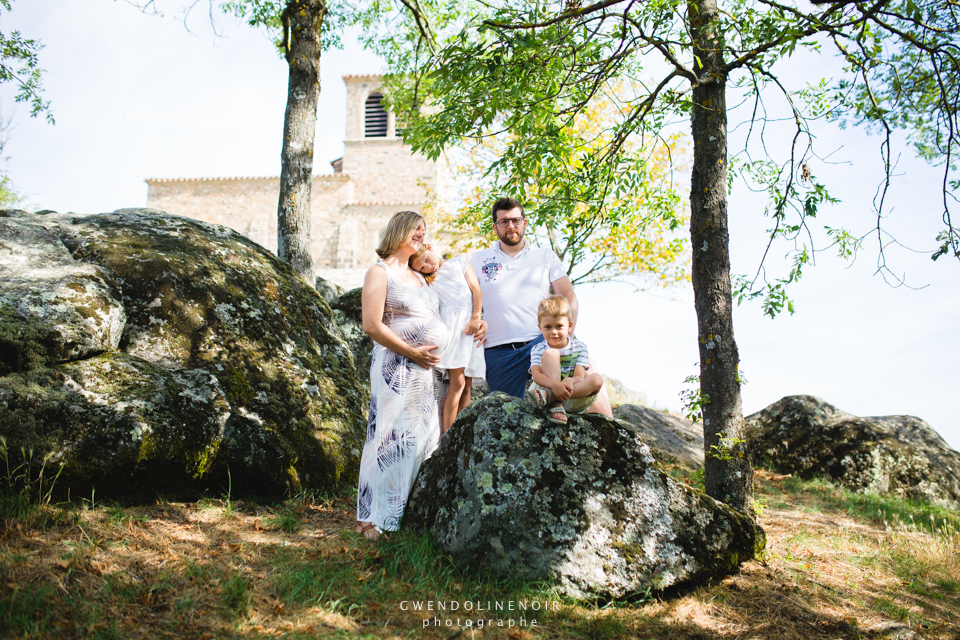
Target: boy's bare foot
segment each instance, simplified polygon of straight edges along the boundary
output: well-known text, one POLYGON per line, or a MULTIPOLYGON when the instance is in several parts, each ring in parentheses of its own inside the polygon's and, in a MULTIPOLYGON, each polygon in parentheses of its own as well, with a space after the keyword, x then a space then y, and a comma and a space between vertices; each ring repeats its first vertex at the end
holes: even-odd
POLYGON ((373 523, 367 522, 358 522, 355 532, 362 535, 366 538, 375 541, 382 539, 386 540, 387 536, 378 531, 373 523))

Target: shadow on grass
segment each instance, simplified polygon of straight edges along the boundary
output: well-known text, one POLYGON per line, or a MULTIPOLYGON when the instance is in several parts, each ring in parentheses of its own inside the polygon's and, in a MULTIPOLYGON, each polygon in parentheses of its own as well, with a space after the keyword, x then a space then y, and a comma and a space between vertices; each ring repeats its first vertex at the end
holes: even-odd
MULTIPOLYGON (((855 585, 818 585, 813 575, 796 570, 797 564, 749 562, 740 573, 709 584, 639 597, 632 602, 578 602, 560 596, 552 585, 505 579, 482 568, 461 568, 424 537, 407 529, 378 544, 353 533, 354 495, 350 490, 339 496, 302 496, 260 504, 219 499, 149 505, 101 505, 93 509, 66 505, 39 509, 27 520, 0 528, 0 637, 27 638, 311 638, 387 638, 636 639, 763 638, 773 640, 889 637, 875 625, 867 628, 863 620, 880 614, 892 624, 920 626, 932 617, 939 621, 932 638, 956 638, 946 631, 960 597, 958 581, 929 569, 922 558, 905 552, 875 561, 904 587, 867 594, 855 585)), ((806 509, 850 507, 852 517, 869 519, 894 505, 845 496, 834 487, 781 478, 779 487, 765 480, 762 494, 804 504, 806 509)), ((805 545, 804 529, 790 526, 783 540, 805 545)), ((933 510, 934 522, 952 523, 952 515, 933 510)), ((804 509, 784 513, 802 526, 804 509)))

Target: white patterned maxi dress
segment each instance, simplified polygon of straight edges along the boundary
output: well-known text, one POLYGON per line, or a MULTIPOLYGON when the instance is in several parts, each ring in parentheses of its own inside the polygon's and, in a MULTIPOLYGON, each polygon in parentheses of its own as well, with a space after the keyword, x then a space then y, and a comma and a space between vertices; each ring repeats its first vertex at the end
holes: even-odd
POLYGON ((437 272, 437 276, 431 286, 439 296, 441 318, 449 333, 449 341, 440 354, 440 361, 435 368, 444 370, 465 368, 464 376, 473 378, 473 385, 481 384, 485 375, 484 347, 474 341, 474 336, 462 333, 473 316, 473 296, 466 279, 465 272, 470 260, 465 255, 445 260, 437 272))
MULTIPOLYGON (((375 342, 370 373, 371 385, 371 400, 366 438, 360 464, 358 489, 357 520, 372 523, 381 531, 397 531, 413 482, 421 464, 437 447, 441 433, 434 372, 432 368, 422 368, 409 359, 375 342)), ((383 321, 401 340, 414 347, 433 343, 442 349, 446 345, 447 331, 440 318, 438 294, 417 274, 421 284, 419 288, 407 283, 387 265, 382 262, 378 265, 386 271, 388 282, 383 321)))

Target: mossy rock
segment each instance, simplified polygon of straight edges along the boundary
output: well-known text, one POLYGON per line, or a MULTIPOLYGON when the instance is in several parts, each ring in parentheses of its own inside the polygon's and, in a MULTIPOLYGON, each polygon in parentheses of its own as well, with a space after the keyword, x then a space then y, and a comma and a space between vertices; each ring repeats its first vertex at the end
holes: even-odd
POLYGON ((925 422, 913 416, 858 417, 844 412, 817 397, 800 395, 786 397, 745 419, 748 444, 755 464, 804 478, 822 477, 855 491, 894 495, 960 509, 960 453, 954 450, 925 422))
MULTIPOLYGON (((327 302, 274 255, 232 230, 147 209, 133 209, 92 216, 42 216, 42 227, 50 232, 52 245, 69 250, 64 268, 94 267, 117 287, 110 294, 123 313, 122 333, 114 347, 72 358, 47 357, 31 364, 36 379, 27 377, 28 365, 9 372, 11 390, 28 379, 50 395, 46 402, 31 394, 32 401, 50 407, 66 396, 55 374, 69 363, 91 368, 90 359, 126 357, 125 363, 141 372, 126 388, 114 390, 121 402, 131 402, 142 387, 170 389, 170 375, 182 383, 177 396, 216 396, 224 412, 217 418, 221 430, 215 435, 208 427, 211 417, 202 411, 186 410, 168 397, 165 407, 138 417, 153 433, 180 432, 186 451, 209 451, 202 465, 189 472, 194 488, 227 487, 227 468, 235 489, 275 492, 355 483, 365 429, 368 394, 358 378, 352 355, 342 339, 327 302), (174 415, 184 409, 180 423, 164 422, 158 416, 174 415)), ((58 457, 73 449, 88 451, 74 440, 89 438, 101 413, 91 411, 87 427, 50 409, 46 413, 53 422, 37 428, 37 439, 58 457)), ((107 474, 112 478, 132 473, 130 482, 96 489, 101 496, 150 489, 154 468, 186 469, 182 456, 145 466, 142 462, 149 452, 140 451, 141 464, 132 468, 125 462, 107 474)), ((78 462, 69 468, 68 483, 92 484, 100 478, 78 462)), ((12 226, 35 227, 41 218, 18 211, 4 219, 12 226)), ((91 393, 114 380, 87 372, 91 393)), ((0 407, 1 436, 7 434, 12 409, 0 407)), ((18 449, 28 435, 10 431, 10 450, 18 449)), ((4 232, 3 242, 16 243, 17 234, 4 232)), ((121 436, 107 441, 126 448, 121 436)), ((106 458, 127 461, 126 453, 106 458)), ((89 445, 97 451, 99 440, 89 445)))
POLYGON ((329 304, 333 305, 337 298, 344 294, 345 290, 334 282, 325 279, 318 276, 315 279, 315 288, 317 291, 329 304))
POLYGON ((551 580, 570 597, 621 598, 730 573, 764 549, 765 534, 749 517, 660 472, 642 439, 619 422, 598 415, 570 416, 567 426, 551 424, 533 404, 495 392, 467 408, 420 470, 405 513, 404 526, 422 527, 445 553, 464 565, 485 566, 503 574, 529 580, 551 580))
POLYGON ((182 493, 186 487, 196 486, 196 480, 207 478, 219 455, 228 423, 236 421, 216 380, 205 370, 172 370, 117 351, 83 360, 0 377, 0 395, 4 408, 0 415, 0 429, 12 451, 34 451, 34 459, 50 455, 48 477, 59 470, 57 484, 61 490, 69 487, 74 495, 89 495, 94 488, 102 495, 117 495, 116 488, 123 487, 123 494, 151 496, 167 492, 182 493))
POLYGON ((373 340, 362 330, 362 313, 361 302, 362 288, 356 288, 337 296, 331 304, 337 324, 343 338, 351 350, 357 367, 358 375, 365 376, 363 381, 369 389, 369 372, 372 361, 373 340))
POLYGON ((108 272, 99 266, 77 262, 60 240, 59 228, 50 218, 34 216, 25 212, 7 210, 0 213, 0 375, 87 357, 117 348, 125 321, 124 309, 119 300, 119 288, 108 272))

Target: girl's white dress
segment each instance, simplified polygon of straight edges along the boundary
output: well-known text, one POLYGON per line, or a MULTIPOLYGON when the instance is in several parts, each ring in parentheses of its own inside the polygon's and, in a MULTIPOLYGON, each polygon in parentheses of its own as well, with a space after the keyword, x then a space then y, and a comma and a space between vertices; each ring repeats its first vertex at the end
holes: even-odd
MULTIPOLYGON (((409 359, 375 342, 370 372, 371 398, 367 432, 360 463, 356 520, 374 523, 380 532, 397 530, 414 480, 422 463, 437 447, 441 433, 438 410, 439 395, 433 368, 422 368, 409 359)), ((418 274, 422 286, 418 288, 407 283, 386 264, 379 263, 387 274, 388 282, 383 321, 401 340, 414 347, 432 343, 442 348, 446 345, 448 333, 440 318, 437 292, 418 274)))
POLYGON ((473 315, 473 305, 472 294, 466 280, 465 273, 470 261, 466 256, 459 256, 445 261, 440 267, 431 286, 439 296, 441 318, 449 333, 449 342, 440 354, 440 362, 435 368, 443 370, 465 368, 465 375, 474 379, 473 383, 478 384, 485 376, 485 364, 483 347, 474 342, 472 335, 462 333, 473 315))

